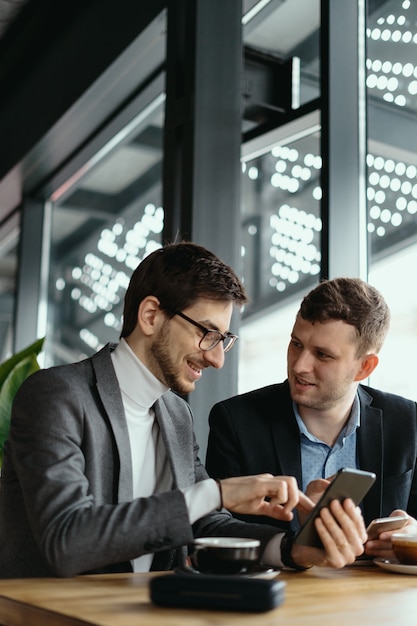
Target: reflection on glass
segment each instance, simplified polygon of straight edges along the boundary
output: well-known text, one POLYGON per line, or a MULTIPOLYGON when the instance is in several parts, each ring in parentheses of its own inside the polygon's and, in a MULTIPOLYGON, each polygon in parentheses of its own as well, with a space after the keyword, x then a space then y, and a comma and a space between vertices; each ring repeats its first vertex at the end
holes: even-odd
POLYGON ((299 83, 292 86, 298 93, 298 104, 302 105, 320 97, 320 0, 266 0, 255 2, 243 0, 243 15, 242 19, 244 44, 269 53, 284 61, 294 58, 299 69, 298 79, 299 83))
POLYGON ((18 249, 16 243, 19 234, 13 237, 13 232, 8 242, 6 237, 0 244, 0 363, 12 354, 13 350, 14 309, 15 299, 16 280, 15 278, 17 267, 18 249))
MULTIPOLYGON (((251 300, 245 311, 240 331, 238 385, 239 393, 281 380, 286 376, 286 350, 296 311, 303 295, 319 281, 321 258, 321 222, 320 203, 322 195, 320 177, 321 168, 320 135, 317 127, 306 132, 292 134, 283 124, 297 117, 303 119, 302 107, 320 97, 320 0, 243 0, 243 42, 246 47, 265 52, 284 63, 292 62, 292 108, 281 117, 270 114, 269 129, 280 127, 281 137, 280 141, 267 139, 265 145, 274 146, 268 150, 255 150, 256 156, 246 155, 243 163, 241 225, 243 279, 251 300)), ((286 89, 280 82, 278 89, 286 89)))
POLYGON ((391 0, 378 6, 368 18, 367 29, 368 50, 367 73, 368 116, 370 121, 368 165, 368 229, 370 236, 370 259, 369 282, 377 287, 386 298, 392 314, 390 330, 380 356, 380 363, 369 381, 373 386, 415 399, 414 358, 417 346, 417 298, 414 286, 414 277, 417 258, 417 158, 415 136, 417 105, 417 66, 416 55, 417 33, 417 3, 409 0, 391 0))
POLYGON ((240 393, 282 380, 286 377, 286 351, 296 312, 303 295, 319 281, 321 257, 320 241, 322 225, 320 214, 321 187, 320 178, 321 165, 320 146, 320 134, 313 130, 301 139, 284 145, 275 145, 272 149, 258 157, 244 162, 242 180, 242 232, 243 278, 251 300, 245 312, 242 326, 239 333, 239 358, 238 389, 240 393))
POLYGON ((368 96, 399 107, 417 110, 417 67, 415 49, 417 42, 417 2, 409 0, 392 0, 381 4, 368 18, 367 37, 368 42, 367 77, 368 96))
MULTIPOLYGON (((381 354, 381 362, 372 377, 372 384, 414 398, 416 394, 412 370, 412 359, 417 343, 417 305, 413 280, 417 254, 417 158, 415 136, 417 105, 417 64, 415 51, 417 42, 417 3, 406 0, 389 0, 382 3, 368 3, 367 36, 367 64, 368 136, 367 176, 369 264, 369 281, 382 291, 392 311, 391 329, 381 354)), ((281 220, 290 210, 280 211, 283 204, 319 218, 318 208, 310 204, 308 208, 299 206, 298 190, 294 195, 289 191, 297 186, 293 174, 288 180, 289 163, 281 164, 277 158, 276 179, 287 186, 287 200, 280 198, 275 199, 276 211, 272 212, 272 165, 264 175, 264 164, 256 161, 246 164, 243 198, 243 229, 248 225, 251 234, 245 233, 245 275, 249 288, 261 300, 274 283, 273 271, 284 269, 282 259, 287 259, 284 245, 275 263, 265 255, 265 248, 273 250, 270 218, 281 220), (258 251, 262 251, 258 268, 254 260, 258 251), (268 215, 263 214, 266 205, 268 215)), ((298 293, 292 292, 289 277, 296 275, 289 264, 283 275, 276 273, 276 284, 283 288, 275 297, 276 304, 263 311, 257 306, 258 316, 247 313, 240 335, 239 391, 243 391, 284 378, 286 348, 296 309, 307 287, 298 293)), ((290 224, 280 225, 279 244, 286 243, 290 224)), ((318 150, 311 149, 311 154, 318 156, 318 150)), ((300 266, 302 257, 298 252, 297 258, 300 266)), ((317 183, 317 200, 321 194, 317 183)), ((296 285, 302 287, 301 279, 296 285)))
POLYGON ((277 145, 267 153, 243 164, 242 229, 243 277, 251 299, 250 313, 281 301, 297 291, 304 289, 318 280, 321 259, 320 244, 321 223, 320 212, 321 189, 320 182, 321 158, 319 152, 319 135, 314 133, 288 145, 277 145))
POLYGON ((109 341, 118 341, 121 328, 124 294, 133 271, 144 257, 161 245, 164 216, 161 200, 162 135, 163 113, 160 108, 144 122, 129 143, 121 145, 80 181, 70 195, 61 203, 53 206, 46 359, 48 365, 77 360, 94 353, 109 341))
POLYGON ((370 249, 372 260, 386 255, 390 248, 395 248, 400 240, 404 246, 408 240, 415 238, 417 231, 417 182, 416 178, 417 170, 416 165, 397 158, 388 158, 382 155, 368 154, 367 158, 368 170, 368 186, 367 190, 368 206, 368 231, 370 235, 370 249))

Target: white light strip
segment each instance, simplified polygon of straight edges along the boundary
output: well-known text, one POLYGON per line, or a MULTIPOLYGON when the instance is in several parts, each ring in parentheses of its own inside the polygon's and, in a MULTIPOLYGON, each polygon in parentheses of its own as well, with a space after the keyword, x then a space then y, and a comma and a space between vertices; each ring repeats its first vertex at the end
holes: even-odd
POLYGON ((37 320, 37 337, 45 337, 47 334, 48 310, 48 280, 50 272, 50 257, 52 225, 52 202, 46 201, 44 205, 42 232, 41 263, 40 261, 40 281, 37 320))
POLYGON ((245 162, 267 153, 276 145, 286 145, 305 137, 320 131, 321 129, 320 111, 316 110, 283 126, 277 128, 261 136, 242 144, 241 149, 241 161, 245 162))
POLYGON ((300 75, 300 58, 295 55, 292 59, 292 101, 291 105, 293 110, 300 108, 300 82, 301 84, 300 75))
POLYGON ((242 24, 245 25, 259 13, 263 8, 269 4, 271 0, 260 0, 259 2, 242 17, 242 24))

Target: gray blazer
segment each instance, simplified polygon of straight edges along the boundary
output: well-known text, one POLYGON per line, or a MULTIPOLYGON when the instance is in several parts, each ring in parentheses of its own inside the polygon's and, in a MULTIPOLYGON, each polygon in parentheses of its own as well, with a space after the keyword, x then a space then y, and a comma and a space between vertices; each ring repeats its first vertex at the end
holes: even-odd
MULTIPOLYGON (((299 432, 293 409, 288 380, 230 398, 216 404, 212 409, 209 417, 210 429, 206 461, 206 468, 210 475, 217 478, 266 472, 295 476, 301 485, 302 479, 301 454, 299 432)), ((363 513, 367 525, 374 517, 387 516, 396 508, 404 509, 417 519, 417 406, 415 402, 394 394, 386 393, 360 384, 358 390, 361 414, 361 423, 357 433, 357 450, 358 468, 374 472, 378 478, 363 500, 363 513)), ((296 516, 290 526, 294 531, 299 527, 296 516)), ((240 516, 246 520, 254 519, 248 516, 240 516)), ((281 522, 280 527, 287 525, 281 522)))
POLYGON ((28 378, 18 391, 14 402, 10 433, 5 448, 0 484, 0 578, 77 575, 81 573, 131 571, 130 560, 146 553, 155 553, 152 569, 169 569, 184 561, 187 546, 197 535, 234 535, 260 538, 262 546, 277 532, 277 528, 256 524, 249 525, 235 519, 227 511, 209 513, 191 527, 184 497, 179 489, 207 478, 206 470, 199 461, 190 408, 184 399, 169 391, 155 404, 155 411, 170 461, 174 483, 172 491, 156 494, 148 498, 132 499, 131 454, 127 427, 121 396, 110 353, 114 347, 109 344, 94 356, 77 363, 40 370, 28 378))

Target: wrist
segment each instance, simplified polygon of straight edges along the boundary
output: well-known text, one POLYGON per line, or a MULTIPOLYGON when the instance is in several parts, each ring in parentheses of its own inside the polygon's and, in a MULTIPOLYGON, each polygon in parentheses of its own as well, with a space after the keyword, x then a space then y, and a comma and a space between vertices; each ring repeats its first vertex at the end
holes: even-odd
POLYGON ((291 555, 292 551, 295 532, 289 531, 284 534, 284 535, 281 541, 281 560, 285 567, 293 569, 297 571, 304 571, 310 568, 312 566, 303 566, 296 564, 291 555))
POLYGON ((220 505, 218 509, 217 509, 218 511, 222 510, 223 506, 223 493, 222 488, 221 481, 217 479, 215 479, 215 481, 218 487, 220 496, 220 505))

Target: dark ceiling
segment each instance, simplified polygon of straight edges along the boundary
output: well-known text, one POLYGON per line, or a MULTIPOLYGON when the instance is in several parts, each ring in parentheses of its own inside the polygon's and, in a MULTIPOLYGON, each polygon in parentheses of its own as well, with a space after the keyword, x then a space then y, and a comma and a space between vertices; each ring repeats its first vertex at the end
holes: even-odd
POLYGON ((0 0, 0 38, 2 37, 16 17, 20 12, 25 4, 29 3, 29 0, 0 0))

